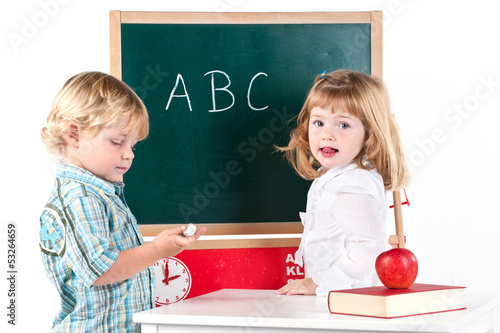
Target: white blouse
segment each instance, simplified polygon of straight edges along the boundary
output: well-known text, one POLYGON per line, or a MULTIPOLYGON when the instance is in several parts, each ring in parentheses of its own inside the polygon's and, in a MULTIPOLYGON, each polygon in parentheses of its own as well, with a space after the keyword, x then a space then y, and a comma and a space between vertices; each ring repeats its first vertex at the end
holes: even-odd
POLYGON ((380 253, 389 249, 388 236, 389 236, 387 218, 389 210, 382 178, 376 169, 367 171, 359 168, 353 162, 329 170, 313 181, 308 194, 306 213, 300 212, 300 216, 304 227, 301 243, 295 255, 295 263, 304 266, 305 278, 312 278, 318 287, 315 293, 319 296, 326 296, 330 290, 344 289, 373 286, 379 284, 375 269, 375 260, 380 253))

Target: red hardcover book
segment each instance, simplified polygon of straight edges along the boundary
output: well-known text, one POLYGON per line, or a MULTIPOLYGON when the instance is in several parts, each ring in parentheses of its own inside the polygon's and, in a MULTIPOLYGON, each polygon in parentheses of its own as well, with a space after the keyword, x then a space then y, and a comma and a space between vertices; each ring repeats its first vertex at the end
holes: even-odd
POLYGON ((393 318, 449 311, 465 309, 463 294, 465 287, 425 284, 413 284, 409 289, 390 289, 384 286, 330 291, 328 297, 328 305, 330 313, 386 318, 393 318))

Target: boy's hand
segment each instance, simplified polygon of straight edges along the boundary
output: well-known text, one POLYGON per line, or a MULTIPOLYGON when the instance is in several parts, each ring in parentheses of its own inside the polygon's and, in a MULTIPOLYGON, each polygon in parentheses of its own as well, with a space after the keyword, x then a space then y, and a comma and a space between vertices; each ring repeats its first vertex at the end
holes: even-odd
POLYGON ((205 227, 199 229, 194 235, 187 237, 183 236, 182 234, 186 228, 186 225, 162 231, 151 243, 147 243, 137 247, 121 251, 113 265, 103 274, 94 281, 93 286, 99 286, 106 285, 127 279, 133 276, 162 258, 174 256, 179 253, 185 248, 190 246, 206 231, 205 227))
POLYGON ((161 258, 170 257, 174 256, 181 252, 186 248, 192 246, 197 239, 206 231, 205 227, 200 228, 193 236, 186 237, 181 234, 186 230, 187 226, 183 225, 175 228, 168 229, 163 231, 158 234, 152 242, 155 246, 161 258))

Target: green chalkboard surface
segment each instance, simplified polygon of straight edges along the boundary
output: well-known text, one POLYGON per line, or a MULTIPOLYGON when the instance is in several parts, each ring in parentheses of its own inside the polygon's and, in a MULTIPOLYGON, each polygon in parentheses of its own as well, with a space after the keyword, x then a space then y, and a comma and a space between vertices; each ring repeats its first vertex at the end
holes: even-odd
POLYGON ((297 176, 280 153, 276 152, 275 145, 286 145, 293 122, 288 123, 300 110, 308 90, 321 70, 352 69, 370 74, 372 65, 371 28, 370 23, 338 24, 210 24, 122 23, 121 28, 121 77, 143 100, 150 115, 150 136, 145 140, 137 144, 133 166, 125 176, 126 199, 140 224, 287 222, 299 220, 299 211, 304 211, 309 183, 297 176))

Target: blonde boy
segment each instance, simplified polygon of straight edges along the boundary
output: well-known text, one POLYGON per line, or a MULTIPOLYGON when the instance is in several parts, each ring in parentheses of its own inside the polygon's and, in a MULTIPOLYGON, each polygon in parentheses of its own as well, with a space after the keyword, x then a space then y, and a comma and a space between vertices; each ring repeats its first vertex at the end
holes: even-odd
POLYGON ((118 79, 100 72, 84 72, 69 79, 57 95, 47 120, 47 126, 42 129, 41 134, 48 151, 60 157, 60 162, 57 167, 55 184, 40 218, 40 246, 46 274, 61 296, 61 307, 54 320, 52 332, 139 332, 140 328, 132 322, 132 313, 153 308, 154 276, 151 265, 162 258, 175 255, 191 245, 206 230, 202 227, 195 235, 187 238, 181 235, 187 226, 179 227, 163 231, 151 243, 144 243, 135 219, 125 202, 123 176, 130 168, 134 157, 133 149, 137 142, 147 137, 149 129, 148 114, 144 104, 131 89, 118 79))

